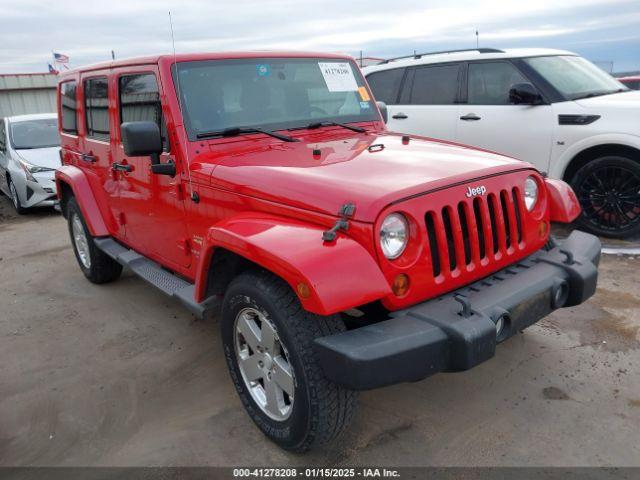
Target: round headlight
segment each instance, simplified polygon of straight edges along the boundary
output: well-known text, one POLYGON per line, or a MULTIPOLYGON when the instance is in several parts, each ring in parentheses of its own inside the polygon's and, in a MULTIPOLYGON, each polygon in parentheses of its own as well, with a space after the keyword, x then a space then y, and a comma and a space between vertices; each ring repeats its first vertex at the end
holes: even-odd
POLYGON ((408 223, 406 219, 402 214, 396 213, 392 213, 386 217, 382 223, 380 233, 380 242, 381 248, 385 256, 389 259, 393 259, 397 258, 403 253, 408 241, 408 223))
POLYGON ((530 211, 534 208, 538 198, 538 185, 534 177, 530 176, 526 178, 524 188, 524 199, 527 210, 530 211))

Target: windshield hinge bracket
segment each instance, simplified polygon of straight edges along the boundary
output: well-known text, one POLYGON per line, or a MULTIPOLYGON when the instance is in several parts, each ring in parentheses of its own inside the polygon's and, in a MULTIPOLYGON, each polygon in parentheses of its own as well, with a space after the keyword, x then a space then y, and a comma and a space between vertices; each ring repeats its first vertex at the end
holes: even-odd
POLYGON ((352 203, 345 203, 340 209, 339 214, 340 218, 336 222, 334 226, 329 230, 323 232, 322 238, 324 242, 332 242, 336 240, 338 231, 342 230, 347 231, 349 227, 348 219, 354 216, 356 206, 352 203))

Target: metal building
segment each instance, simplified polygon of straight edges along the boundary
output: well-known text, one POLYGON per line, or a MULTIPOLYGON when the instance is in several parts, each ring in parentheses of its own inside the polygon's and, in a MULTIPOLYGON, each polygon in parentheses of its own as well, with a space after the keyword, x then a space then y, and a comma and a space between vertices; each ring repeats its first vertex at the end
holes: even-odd
POLYGON ((37 113, 47 113, 56 111, 56 96, 57 76, 49 73, 30 73, 26 74, 0 74, 0 118, 8 116, 37 113))

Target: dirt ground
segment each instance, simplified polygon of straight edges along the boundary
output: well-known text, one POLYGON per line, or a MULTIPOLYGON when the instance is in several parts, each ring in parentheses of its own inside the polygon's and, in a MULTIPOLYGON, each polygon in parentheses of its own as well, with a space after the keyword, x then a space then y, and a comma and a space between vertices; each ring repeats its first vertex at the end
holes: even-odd
POLYGON ((64 220, 51 211, 39 211, 16 219, 5 196, 0 198, 0 465, 100 465, 107 466, 154 465, 305 465, 474 466, 479 465, 640 466, 640 257, 607 255, 603 258, 598 294, 586 304, 558 312, 500 346, 493 359, 466 373, 436 375, 428 380, 362 393, 357 418, 346 436, 324 450, 305 455, 291 455, 266 440, 244 412, 227 373, 216 321, 197 321, 179 305, 129 273, 111 285, 95 286, 84 279, 73 256, 64 220))

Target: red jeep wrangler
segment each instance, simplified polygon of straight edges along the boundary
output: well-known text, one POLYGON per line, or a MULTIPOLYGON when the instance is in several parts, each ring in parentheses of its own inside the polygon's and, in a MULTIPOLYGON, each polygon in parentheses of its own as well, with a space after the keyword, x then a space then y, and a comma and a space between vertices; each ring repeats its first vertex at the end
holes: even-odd
POLYGON ((56 173, 60 201, 80 268, 92 283, 115 281, 125 266, 200 316, 221 308, 221 335, 231 376, 247 412, 265 434, 284 448, 300 451, 331 440, 342 431, 354 413, 356 391, 421 379, 439 372, 463 371, 493 357, 497 345, 556 309, 582 303, 595 292, 600 245, 596 237, 576 231, 559 246, 549 235, 550 221, 571 222, 579 213, 578 201, 566 183, 547 179, 527 164, 497 154, 425 138, 410 137, 386 131, 384 104, 377 105, 356 64, 349 57, 323 54, 240 53, 161 56, 118 61, 62 73, 59 86, 59 108, 63 165, 56 173))

